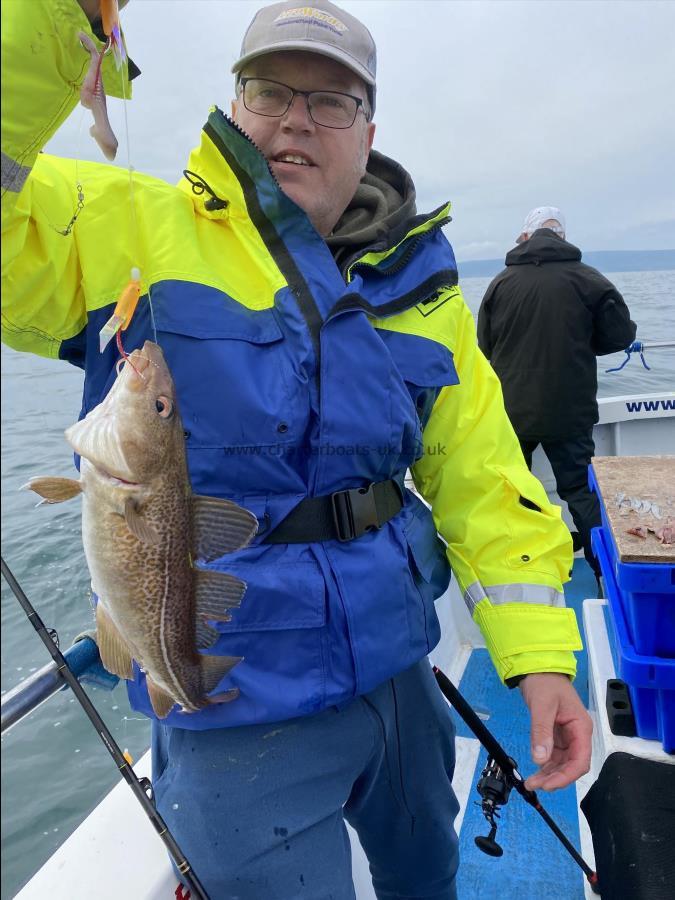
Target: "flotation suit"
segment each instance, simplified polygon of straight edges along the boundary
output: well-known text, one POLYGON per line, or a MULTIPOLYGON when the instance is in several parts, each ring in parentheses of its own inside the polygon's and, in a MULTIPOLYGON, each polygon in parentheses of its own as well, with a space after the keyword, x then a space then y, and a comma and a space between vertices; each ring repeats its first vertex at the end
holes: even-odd
MULTIPOLYGON (((440 632, 434 604, 447 588, 451 565, 502 679, 533 671, 575 672, 573 651, 581 646, 573 611, 565 609, 561 586, 571 567, 571 541, 559 513, 527 470, 505 413, 498 382, 476 345, 474 323, 459 291, 454 254, 441 229, 448 220, 448 206, 415 218, 385 247, 367 248, 343 272, 303 212, 279 189, 263 156, 233 122, 214 108, 178 187, 134 174, 136 219, 129 218, 128 172, 112 167, 36 155, 35 149, 58 123, 58 115, 47 122, 32 93, 23 106, 5 104, 2 117, 13 116, 3 159, 3 340, 18 349, 61 358, 85 369, 83 416, 105 396, 115 378, 116 348, 99 353, 98 337, 134 264, 141 267, 143 296, 124 340, 128 352, 156 334, 177 385, 193 492, 229 498, 254 512, 260 528, 252 544, 211 564, 246 581, 247 593, 210 652, 244 657, 217 689, 240 688, 238 700, 188 715, 173 711, 167 724, 199 729, 281 720, 344 703, 415 663, 438 643, 440 632), (306 498, 328 496, 389 481, 399 486, 402 508, 382 525, 353 538, 271 544, 267 539, 306 498), (65 236, 58 227, 77 206, 79 184, 86 200, 73 229, 65 236), (403 483, 408 469, 431 508, 403 483)), ((59 110, 77 102, 76 32, 61 21, 43 65, 47 82, 58 69, 62 83, 59 110)), ((128 686, 133 707, 153 716, 141 671, 128 686)), ((9 77, 20 77, 21 54, 14 52, 8 64, 17 62, 9 77)), ((38 25, 22 19, 24 42, 38 25)))

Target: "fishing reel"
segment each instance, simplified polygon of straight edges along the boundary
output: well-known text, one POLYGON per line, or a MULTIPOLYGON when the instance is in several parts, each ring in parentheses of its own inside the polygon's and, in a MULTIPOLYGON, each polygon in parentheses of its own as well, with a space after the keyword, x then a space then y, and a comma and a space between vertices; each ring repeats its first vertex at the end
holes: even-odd
MULTIPOLYGON (((488 757, 486 765, 477 784, 476 788, 482 799, 481 804, 482 812, 490 826, 490 831, 488 835, 475 837, 475 843, 481 851, 492 857, 502 857, 503 849, 495 840, 498 825, 496 821, 499 817, 499 809, 507 803, 513 784, 509 777, 492 757, 488 757)), ((514 766, 515 762, 511 760, 514 766)))
POLYGON ((505 751, 450 680, 437 666, 433 666, 435 677, 442 692, 490 754, 477 785, 477 789, 482 799, 481 805, 483 814, 490 826, 489 835, 476 837, 475 842, 480 850, 493 857, 502 857, 503 851, 495 839, 500 806, 505 805, 513 787, 542 818, 584 873, 593 891, 599 894, 597 873, 589 866, 542 806, 533 790, 526 788, 515 762, 505 751))

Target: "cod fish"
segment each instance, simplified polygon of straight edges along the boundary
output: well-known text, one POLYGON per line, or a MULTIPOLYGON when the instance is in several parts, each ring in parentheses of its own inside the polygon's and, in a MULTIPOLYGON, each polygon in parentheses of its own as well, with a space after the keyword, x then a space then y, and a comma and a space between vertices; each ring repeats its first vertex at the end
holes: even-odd
POLYGON ((257 530, 257 520, 251 513, 228 500, 192 495, 187 466, 183 430, 173 381, 159 345, 146 340, 142 349, 131 352, 106 398, 64 434, 81 459, 80 480, 56 477, 34 477, 25 487, 37 492, 46 503, 57 503, 83 494, 82 531, 84 549, 98 603, 96 609, 97 641, 102 661, 107 670, 125 679, 133 678, 132 659, 144 670, 150 699, 157 717, 164 718, 176 703, 188 712, 236 698, 237 690, 208 696, 241 658, 198 653, 213 644, 220 634, 208 621, 229 621, 229 610, 239 605, 246 587, 243 581, 222 572, 195 567, 194 559, 209 561, 247 545, 257 530))

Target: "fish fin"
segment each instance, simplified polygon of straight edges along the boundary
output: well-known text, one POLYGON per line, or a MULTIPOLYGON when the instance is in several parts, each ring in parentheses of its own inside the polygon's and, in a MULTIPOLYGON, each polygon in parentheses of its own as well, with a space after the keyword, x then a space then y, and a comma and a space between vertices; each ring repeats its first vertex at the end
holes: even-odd
POLYGON ((257 531, 258 522, 255 516, 247 510, 230 501, 206 496, 193 495, 192 500, 193 530, 193 557, 210 561, 219 557, 226 553, 246 547, 257 531))
POLYGON ((34 477, 30 481, 23 485, 21 489, 32 490, 43 498, 43 502, 50 504, 56 504, 70 499, 82 492, 82 486, 80 481, 68 478, 55 476, 34 477))
POLYGON ((238 688, 235 688, 207 698, 209 704, 217 704, 230 702, 236 699, 240 693, 238 688))
POLYGON ((102 662, 106 670, 122 678, 129 680, 133 678, 132 656, 125 642, 116 626, 99 601, 96 607, 97 643, 102 662))
POLYGON ((154 546, 160 543, 160 536, 153 526, 141 517, 137 510, 135 501, 131 497, 127 497, 124 508, 124 516, 127 526, 134 536, 143 543, 154 546))
POLYGON ((209 619, 217 621, 230 621, 230 616, 227 610, 239 606, 246 589, 246 583, 233 576, 219 571, 196 568, 195 573, 195 607, 197 620, 209 619))
POLYGON ((211 626, 204 620, 198 618, 196 622, 196 645, 197 649, 205 649, 211 647, 217 641, 221 633, 211 626))
POLYGON ((238 663, 242 661, 243 657, 206 655, 200 655, 201 681, 203 693, 208 694, 216 688, 221 679, 231 671, 238 663))
POLYGON ((178 702, 153 681, 150 676, 146 675, 146 684, 152 707, 157 717, 161 719, 165 718, 171 710, 178 702))

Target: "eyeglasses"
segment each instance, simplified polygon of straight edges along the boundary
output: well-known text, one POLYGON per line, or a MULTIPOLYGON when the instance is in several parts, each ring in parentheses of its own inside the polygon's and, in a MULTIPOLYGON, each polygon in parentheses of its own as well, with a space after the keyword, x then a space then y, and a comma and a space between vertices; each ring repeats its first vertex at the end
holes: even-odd
POLYGON ((243 100, 245 108, 255 114, 271 117, 281 117, 288 111, 296 95, 305 97, 310 117, 315 124, 329 128, 342 129, 350 128, 354 123, 360 107, 367 117, 362 98, 340 92, 326 91, 300 91, 278 82, 266 79, 245 77, 240 80, 243 91, 243 100))

